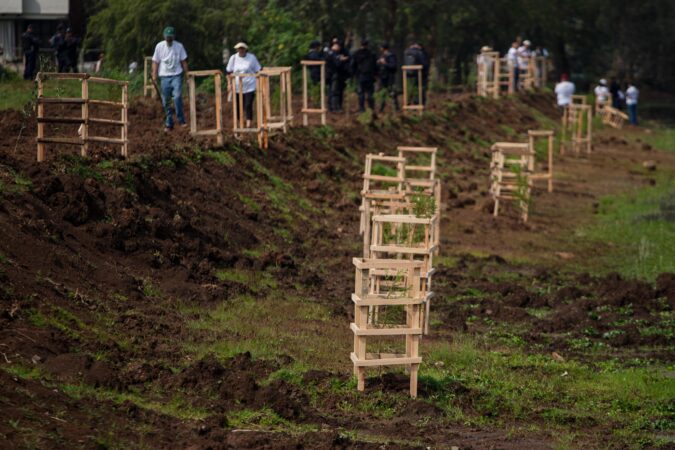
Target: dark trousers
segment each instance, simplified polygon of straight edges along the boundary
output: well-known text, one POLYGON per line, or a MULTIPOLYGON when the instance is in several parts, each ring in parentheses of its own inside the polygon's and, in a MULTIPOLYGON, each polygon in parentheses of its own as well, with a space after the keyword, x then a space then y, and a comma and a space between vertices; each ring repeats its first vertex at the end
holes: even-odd
MULTIPOLYGON (((384 81, 384 79, 381 83, 381 89, 385 90, 391 99, 393 104, 396 111, 399 111, 399 107, 396 89, 395 83, 391 79, 391 81, 388 80, 384 81)), ((383 97, 380 109, 381 113, 384 109, 386 104, 386 97, 383 97)))
MULTIPOLYGON (((255 92, 243 93, 243 101, 244 115, 246 120, 253 120, 253 106, 255 98, 255 92)), ((239 96, 238 92, 235 96, 235 100, 234 104, 239 114, 239 96)))
POLYGON ((24 80, 29 80, 33 79, 36 70, 37 62, 37 54, 30 55, 26 55, 25 60, 25 65, 24 72, 23 76, 24 80))
POLYGON ((366 99, 369 107, 373 110, 375 110, 374 89, 374 80, 359 80, 357 88, 358 94, 359 109, 361 112, 365 111, 365 105, 366 99))
POLYGON ((334 77, 331 81, 329 88, 329 111, 336 112, 342 111, 343 100, 343 96, 345 85, 345 81, 338 77, 334 77))
POLYGON ((627 105, 627 109, 629 117, 629 122, 634 125, 638 125, 637 114, 637 104, 629 104, 631 105, 627 105))

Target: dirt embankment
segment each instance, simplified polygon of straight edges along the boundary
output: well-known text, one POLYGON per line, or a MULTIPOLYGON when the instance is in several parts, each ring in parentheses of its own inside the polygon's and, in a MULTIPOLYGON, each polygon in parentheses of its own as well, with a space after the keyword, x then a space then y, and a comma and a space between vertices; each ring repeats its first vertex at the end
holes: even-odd
MULTIPOLYGON (((259 448, 375 448, 375 444, 355 443, 336 431, 369 418, 334 413, 328 398, 324 409, 308 408, 307 393, 280 379, 264 385, 263 379, 292 360, 257 361, 244 354, 223 362, 208 357, 185 366, 175 342, 188 339, 193 332, 186 324, 185 305, 204 307, 246 294, 256 297, 297 292, 297 285, 311 288, 313 300, 327 306, 348 322, 352 256, 358 254, 358 211, 363 155, 368 152, 391 152, 398 144, 439 145, 439 165, 443 186, 446 246, 463 233, 471 239, 489 239, 522 227, 506 216, 496 228, 486 209, 488 151, 484 145, 498 139, 509 139, 539 125, 531 106, 554 118, 551 99, 543 94, 498 102, 466 98, 438 103, 432 116, 386 117, 364 126, 354 120, 333 128, 295 128, 287 135, 273 138, 268 151, 229 138, 223 148, 190 138, 184 129, 166 136, 158 129, 159 114, 151 101, 136 101, 130 111, 130 161, 124 161, 95 149, 88 160, 66 155, 61 147, 50 150, 47 163, 34 164, 35 119, 13 112, 0 112, 0 323, 3 368, 23 368, 11 374, 0 370, 1 435, 21 446, 27 430, 37 430, 35 444, 53 446, 76 442, 88 447, 99 439, 101 430, 118 430, 110 439, 134 444, 144 435, 149 446, 259 448), (326 431, 296 434, 234 431, 224 418, 227 411, 265 406, 293 423, 327 423, 326 431), (217 412, 199 423, 140 407, 134 396, 150 384, 184 395, 189 406, 217 412), (80 383, 130 397, 121 403, 100 393, 76 399, 16 373, 37 368, 55 383, 80 383), (272 274, 274 284, 218 274, 264 272, 272 274)), ((559 289, 543 296, 523 287, 525 280, 508 283, 473 279, 461 264, 484 265, 464 256, 459 266, 440 269, 441 293, 451 296, 470 286, 484 293, 475 306, 435 303, 435 313, 443 317, 448 330, 467 328, 468 316, 485 315, 509 322, 531 320, 527 308, 547 308, 546 314, 537 319, 528 341, 538 346, 541 333, 571 332, 580 335, 592 325, 600 338, 622 314, 618 308, 631 307, 639 321, 672 306, 672 279, 665 275, 656 288, 616 277, 578 280, 558 279, 559 289), (594 318, 589 314, 605 304, 613 307, 594 318)), ((409 433, 396 426, 386 427, 393 437, 450 435, 458 443, 486 442, 507 445, 503 434, 456 429, 452 432, 434 423, 409 433)), ((658 344, 639 334, 638 323, 627 323, 613 345, 633 346, 658 344)), ((397 390, 398 381, 384 379, 378 388, 397 390)), ((537 279, 547 280, 544 270, 537 279)))

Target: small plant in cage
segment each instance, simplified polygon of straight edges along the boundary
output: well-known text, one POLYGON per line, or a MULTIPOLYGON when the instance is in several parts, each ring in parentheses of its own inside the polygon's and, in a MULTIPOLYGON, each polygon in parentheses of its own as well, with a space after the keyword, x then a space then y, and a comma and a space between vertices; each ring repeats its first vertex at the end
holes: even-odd
POLYGON ((511 169, 516 176, 516 180, 517 188, 514 192, 514 196, 521 202, 524 204, 529 205, 530 201, 529 188, 529 178, 524 167, 518 164, 514 164, 511 169))

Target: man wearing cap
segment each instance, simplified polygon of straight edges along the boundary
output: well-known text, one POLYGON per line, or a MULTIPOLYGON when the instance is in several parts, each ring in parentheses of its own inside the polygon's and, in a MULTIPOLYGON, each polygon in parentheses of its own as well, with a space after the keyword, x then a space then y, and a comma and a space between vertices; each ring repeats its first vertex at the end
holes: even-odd
POLYGON ((32 23, 27 26, 26 32, 22 35, 23 51, 25 59, 24 73, 23 76, 24 80, 32 80, 34 76, 37 66, 37 62, 39 51, 40 41, 34 33, 32 23))
POLYGON ((169 26, 164 29, 164 40, 157 44, 152 59, 152 79, 156 84, 158 76, 160 79, 161 95, 165 113, 165 131, 169 131, 173 129, 173 112, 171 106, 171 99, 173 98, 177 120, 182 127, 186 126, 186 121, 184 115, 182 100, 182 87, 183 75, 188 73, 187 54, 185 49, 181 43, 174 40, 175 35, 175 31, 173 27, 169 26))
MULTIPOLYGON (((319 41, 315 40, 310 43, 310 49, 306 57, 307 60, 314 61, 321 61, 325 58, 321 49, 321 45, 319 41)), ((314 65, 309 67, 310 78, 313 84, 319 84, 321 79, 321 67, 317 65, 314 65)))
POLYGON ((352 67, 352 72, 357 82, 357 87, 359 107, 359 112, 365 112, 365 106, 366 98, 370 108, 376 114, 375 108, 374 91, 374 87, 377 69, 377 60, 375 55, 369 48, 369 40, 363 39, 361 43, 361 48, 354 53, 351 61, 352 67))
MULTIPOLYGON (((234 75, 235 87, 235 94, 242 93, 243 101, 243 105, 247 128, 251 127, 253 116, 253 105, 255 97, 256 85, 256 79, 253 77, 237 77, 238 74, 254 74, 260 71, 262 67, 254 54, 248 52, 248 45, 244 42, 239 42, 234 47, 237 52, 230 57, 226 69, 229 76, 234 75)), ((241 108, 238 104, 239 99, 239 95, 234 95, 235 99, 234 104, 234 108, 241 108)))

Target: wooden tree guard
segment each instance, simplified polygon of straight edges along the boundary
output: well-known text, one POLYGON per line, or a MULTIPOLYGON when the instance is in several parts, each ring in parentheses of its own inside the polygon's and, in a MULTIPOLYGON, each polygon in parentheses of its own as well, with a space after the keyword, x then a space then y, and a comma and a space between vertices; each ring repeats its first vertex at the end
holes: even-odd
POLYGON ((406 162, 404 166, 404 177, 407 196, 422 194, 435 198, 435 209, 436 221, 433 225, 437 228, 435 234, 436 240, 435 245, 439 244, 440 236, 441 186, 440 182, 436 177, 436 163, 437 147, 422 147, 400 146, 397 149, 399 157, 406 158, 406 162), (428 155, 429 161, 428 165, 421 164, 415 159, 421 155, 428 155), (427 173, 427 177, 421 177, 417 174, 427 173))
MULTIPOLYGON (((436 217, 417 217, 411 214, 391 214, 387 215, 373 215, 372 220, 372 231, 369 257, 375 259, 402 259, 422 261, 419 290, 423 293, 427 293, 431 287, 431 279, 434 272, 433 265, 433 255, 436 251, 436 217)), ((424 330, 424 334, 428 334, 430 302, 426 301, 424 310, 422 314, 420 325, 424 330)), ((370 319, 371 323, 377 323, 377 310, 375 309, 370 319)))
POLYGON ((265 67, 260 72, 261 78, 264 88, 265 93, 264 100, 264 107, 266 115, 265 125, 268 132, 274 129, 280 129, 286 134, 289 125, 293 122, 292 96, 291 73, 291 67, 265 67), (278 114, 273 114, 271 98, 271 81, 273 77, 278 77, 279 85, 279 107, 278 114))
POLYGON ((498 142, 492 145, 491 180, 491 186, 490 191, 494 200, 493 216, 497 217, 501 200, 517 201, 521 209, 521 215, 523 222, 527 222, 529 210, 529 202, 531 198, 531 192, 532 182, 529 168, 533 166, 534 155, 529 143, 516 143, 498 142))
POLYGON ((96 77, 92 77, 85 73, 57 73, 39 72, 36 77, 38 85, 37 90, 37 162, 45 161, 46 153, 45 144, 62 144, 79 146, 81 155, 86 157, 90 142, 121 145, 121 156, 128 157, 128 82, 96 77), (44 97, 44 82, 50 79, 75 79, 81 82, 81 97, 70 98, 60 97, 44 97), (121 86, 121 102, 91 99, 89 95, 89 83, 109 84, 121 86), (78 138, 52 137, 45 137, 44 123, 80 125, 78 138), (45 112, 45 104, 60 105, 81 105, 81 117, 46 117, 45 112), (90 105, 106 105, 120 108, 120 120, 94 118, 90 117, 90 105), (120 126, 120 138, 115 138, 89 135, 89 124, 120 126))
POLYGON ((153 99, 156 97, 156 90, 153 85, 151 77, 152 75, 152 57, 146 56, 144 59, 143 94, 144 96, 148 96, 148 91, 153 99))
POLYGON ((626 114, 619 110, 609 105, 606 105, 602 108, 601 113, 602 123, 610 126, 617 129, 621 129, 628 118, 626 114))
POLYGON ((483 51, 477 58, 477 95, 485 97, 499 98, 500 90, 501 60, 499 56, 499 52, 487 51, 483 51))
POLYGON ((592 109, 590 105, 584 104, 570 104, 567 109, 571 144, 574 151, 579 154, 584 147, 587 153, 591 153, 592 139, 592 109))
POLYGON ((354 258, 355 274, 355 291, 351 298, 355 306, 354 321, 350 326, 354 334, 354 350, 350 356, 354 366, 354 372, 357 377, 357 389, 363 392, 365 388, 365 371, 367 367, 376 367, 402 365, 409 369, 410 379, 410 396, 414 399, 417 395, 417 381, 419 366, 423 359, 419 355, 419 343, 422 332, 420 325, 423 304, 431 297, 431 293, 424 293, 419 290, 422 263, 417 261, 382 259, 366 259, 354 258), (368 323, 369 310, 378 306, 387 307, 403 307, 405 312, 405 323, 388 326, 372 325, 368 323), (367 353, 368 338, 405 337, 405 353, 399 354, 367 353))
POLYGON ((530 178, 533 180, 543 179, 548 180, 548 192, 553 192, 553 148, 554 132, 551 130, 529 130, 528 133, 530 149, 533 156, 530 161, 532 165, 528 168, 530 172, 530 178), (535 142, 537 138, 547 138, 547 144, 548 165, 546 173, 536 172, 534 165, 536 157, 535 146, 535 142))
POLYGON ((303 125, 308 126, 308 114, 320 114, 321 118, 321 124, 326 126, 326 100, 325 96, 326 86, 325 61, 305 60, 301 60, 303 79, 303 106, 301 111, 303 115, 303 125), (320 66, 320 108, 310 108, 309 103, 308 80, 308 66, 320 66))
POLYGON ((369 256, 371 218, 373 214, 398 212, 407 205, 406 200, 404 168, 406 162, 405 158, 381 154, 366 154, 365 167, 363 178, 362 201, 360 209, 361 214, 360 231, 364 240, 364 258, 369 256), (397 175, 391 176, 373 174, 373 167, 374 163, 393 165, 397 175))
POLYGON ((531 90, 535 88, 536 82, 536 72, 533 58, 528 61, 528 65, 526 69, 520 68, 518 69, 519 73, 519 80, 520 88, 526 90, 531 90))
POLYGON ((547 57, 542 56, 532 57, 531 61, 534 63, 535 73, 535 80, 534 85, 538 88, 542 88, 546 86, 547 82, 548 71, 548 67, 549 61, 547 57))
POLYGON ((505 92, 510 95, 514 93, 515 86, 514 85, 515 76, 514 71, 515 69, 512 61, 508 57, 500 58, 499 66, 498 81, 498 88, 500 92, 505 92))
POLYGON ((404 112, 409 111, 418 111, 421 115, 426 106, 423 103, 423 77, 422 73, 423 67, 422 65, 405 65, 401 67, 402 71, 403 95, 403 102, 402 109, 404 112), (417 72, 418 88, 417 103, 410 104, 408 101, 408 72, 417 72))
POLYGON ((222 95, 221 91, 222 79, 222 71, 218 70, 203 70, 199 71, 190 71, 188 74, 188 82, 190 109, 190 133, 194 136, 216 136, 217 144, 222 145, 224 141, 223 132, 222 109, 222 95), (214 79, 215 92, 214 105, 215 113, 215 128, 212 129, 198 130, 197 125, 196 90, 195 78, 200 77, 211 77, 211 75, 214 79))
POLYGON ((264 90, 267 83, 262 82, 263 75, 259 74, 232 74, 227 76, 229 97, 232 103, 233 132, 236 138, 240 139, 243 134, 250 133, 254 133, 257 135, 258 143, 261 148, 268 148, 268 133, 266 125, 266 119, 267 115, 264 110, 266 102, 265 97, 268 93, 264 90), (243 86, 245 78, 254 78, 256 85, 255 110, 255 126, 246 127, 243 100, 243 86), (239 86, 239 93, 235 88, 239 86), (234 101, 236 95, 238 101, 234 101))

